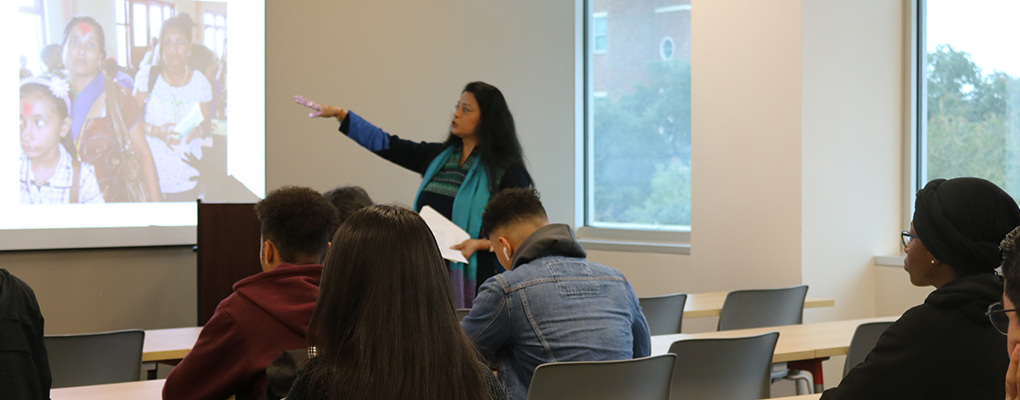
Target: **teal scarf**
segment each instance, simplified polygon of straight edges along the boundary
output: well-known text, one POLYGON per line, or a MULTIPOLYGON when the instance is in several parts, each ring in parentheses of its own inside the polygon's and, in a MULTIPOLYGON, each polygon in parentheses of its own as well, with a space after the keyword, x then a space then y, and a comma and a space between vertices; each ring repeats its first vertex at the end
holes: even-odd
MULTIPOLYGON (((476 161, 470 169, 454 198, 452 217, 452 222, 466 231, 473 239, 477 239, 480 233, 481 221, 482 214, 490 196, 488 177, 480 159, 476 159, 476 161)), ((454 150, 454 146, 449 146, 431 161, 424 175, 413 204, 418 205, 420 194, 431 179, 444 165, 454 150)), ((476 279, 477 265, 477 252, 469 258, 469 264, 450 262, 451 270, 463 270, 465 279, 472 281, 476 279)))

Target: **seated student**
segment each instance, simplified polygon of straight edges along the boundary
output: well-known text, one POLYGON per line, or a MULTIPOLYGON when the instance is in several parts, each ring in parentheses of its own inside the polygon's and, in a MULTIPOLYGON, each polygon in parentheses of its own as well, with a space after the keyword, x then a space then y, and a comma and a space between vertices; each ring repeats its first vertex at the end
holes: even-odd
POLYGON ((342 186, 328 191, 324 193, 325 198, 333 204, 339 212, 341 221, 345 220, 351 215, 362 208, 373 205, 374 203, 366 191, 359 186, 342 186))
POLYGON ((329 246, 329 240, 339 223, 336 209, 319 193, 309 188, 284 187, 271 192, 254 207, 261 224, 262 241, 260 256, 263 272, 237 282, 234 286, 234 293, 222 301, 202 330, 194 348, 169 374, 163 390, 163 399, 221 400, 234 395, 238 400, 261 399, 266 387, 265 369, 281 351, 305 346, 307 330, 317 296, 322 268, 321 262, 329 246))
POLYGON ((488 279, 483 285, 468 316, 462 320, 463 329, 491 362, 497 363, 499 376, 507 385, 511 399, 525 399, 535 368, 540 364, 553 361, 590 361, 627 359, 648 356, 650 352, 649 330, 632 287, 620 271, 586 260, 586 252, 577 242, 569 225, 549 223, 537 191, 532 189, 514 188, 503 190, 488 202, 482 218, 482 233, 489 238, 498 260, 508 271, 488 279))
POLYGON ((319 297, 313 315, 308 337, 309 353, 318 354, 309 360, 290 391, 289 400, 365 399, 382 400, 410 399, 423 400, 500 400, 506 397, 506 391, 486 367, 471 342, 457 324, 448 270, 429 228, 415 212, 401 207, 374 205, 358 211, 340 226, 333 238, 325 263, 319 297))
POLYGON ((1006 342, 991 324, 985 313, 989 306, 1001 299, 1003 291, 1002 280, 993 272, 1000 264, 999 242, 1020 222, 1020 210, 1011 196, 992 183, 979 178, 958 178, 950 180, 935 179, 917 193, 911 231, 902 233, 906 254, 904 266, 913 285, 936 287, 924 303, 909 310, 884 332, 865 361, 850 371, 838 386, 823 393, 821 399, 1004 399, 1002 379, 1008 365, 1007 354, 1003 352, 1006 342))
POLYGON ((1004 291, 1001 302, 990 307, 988 312, 990 320, 999 332, 1007 335, 1007 351, 1009 355, 1009 365, 1006 376, 1005 385, 1006 400, 1020 400, 1020 319, 1017 314, 1016 304, 1020 304, 1020 227, 1016 227, 1001 243, 1000 247, 1003 256, 1002 271, 1004 278, 1004 291))
POLYGON ((0 269, 0 399, 23 400, 49 400, 51 380, 48 358, 43 339, 44 331, 44 321, 34 293, 27 284, 4 269, 0 269))
POLYGON ((68 152, 60 142, 71 130, 69 87, 65 80, 55 77, 41 77, 22 80, 20 90, 20 204, 31 204, 104 203, 93 165, 85 162, 80 162, 68 152))

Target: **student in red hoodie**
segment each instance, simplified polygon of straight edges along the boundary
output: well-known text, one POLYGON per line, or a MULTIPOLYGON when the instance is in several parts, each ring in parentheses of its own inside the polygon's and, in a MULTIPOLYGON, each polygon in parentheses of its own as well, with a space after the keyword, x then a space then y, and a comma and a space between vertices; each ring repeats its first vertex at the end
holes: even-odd
POLYGON ((163 390, 163 399, 222 400, 234 395, 237 400, 262 399, 267 383, 265 370, 272 360, 284 350, 305 347, 307 330, 316 301, 322 268, 321 263, 329 246, 329 240, 340 223, 336 208, 321 194, 309 188, 297 187, 284 187, 273 191, 254 207, 261 224, 262 243, 260 257, 263 272, 237 282, 234 286, 234 293, 222 301, 203 329, 194 348, 169 374, 163 390))

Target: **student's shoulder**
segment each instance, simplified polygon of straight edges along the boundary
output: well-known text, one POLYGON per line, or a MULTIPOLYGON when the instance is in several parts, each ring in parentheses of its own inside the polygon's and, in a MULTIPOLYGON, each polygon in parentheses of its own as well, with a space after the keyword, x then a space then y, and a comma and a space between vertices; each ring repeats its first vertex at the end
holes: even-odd
POLYGON ((938 327, 944 327, 951 324, 960 322, 954 320, 951 314, 932 306, 925 304, 921 304, 908 310, 887 329, 889 336, 902 341, 924 341, 924 337, 933 339, 942 336, 938 327))
POLYGON ((602 276, 606 276, 617 277, 626 280, 625 276, 622 272, 615 268, 585 259, 583 259, 585 263, 587 263, 589 268, 593 270, 593 272, 599 272, 602 276))

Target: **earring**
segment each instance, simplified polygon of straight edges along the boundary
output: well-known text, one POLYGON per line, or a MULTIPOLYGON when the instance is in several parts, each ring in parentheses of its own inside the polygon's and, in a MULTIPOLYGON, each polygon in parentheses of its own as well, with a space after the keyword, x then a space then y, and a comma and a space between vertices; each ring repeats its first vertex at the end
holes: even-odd
POLYGON ((931 265, 935 265, 936 264, 936 260, 934 259, 932 260, 931 261, 931 265))

